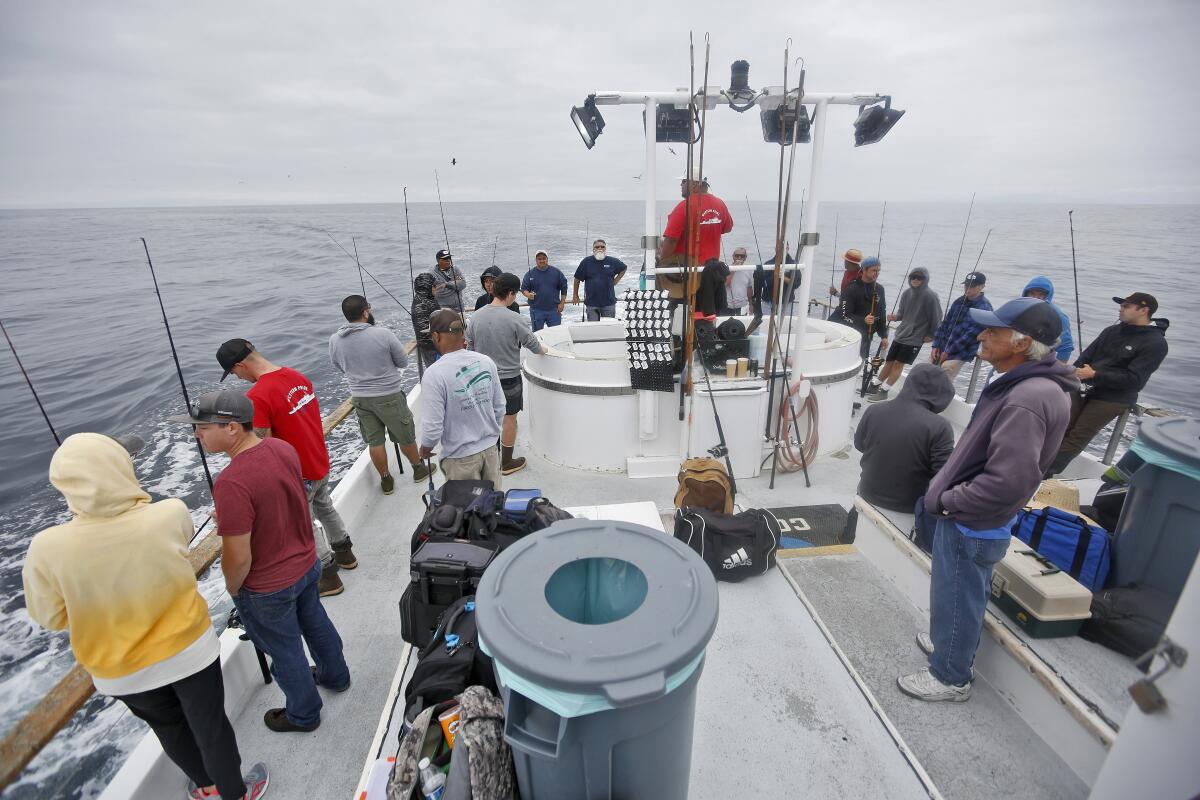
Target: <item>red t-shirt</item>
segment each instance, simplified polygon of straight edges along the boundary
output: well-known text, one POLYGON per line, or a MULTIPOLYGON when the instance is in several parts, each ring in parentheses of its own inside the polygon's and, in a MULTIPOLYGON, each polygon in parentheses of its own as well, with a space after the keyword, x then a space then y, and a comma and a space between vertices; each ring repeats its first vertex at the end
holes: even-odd
POLYGON ((862 271, 860 266, 857 268, 844 270, 841 282, 840 292, 844 293, 850 282, 859 277, 862 271))
POLYGON ((330 463, 325 441, 319 405, 311 382, 301 373, 284 366, 275 371, 262 375, 246 394, 252 400, 255 411, 253 425, 257 428, 270 428, 273 435, 293 446, 299 456, 304 480, 318 480, 328 475, 330 463))
POLYGON ((307 499, 296 451, 281 439, 268 438, 235 457, 216 479, 213 490, 218 520, 218 535, 240 535, 249 531, 252 562, 243 586, 255 592, 273 592, 291 585, 300 579, 316 563, 316 548, 307 499))
MULTIPOLYGON (((699 240, 697 258, 700 265, 712 258, 721 258, 721 236, 733 229, 733 220, 724 202, 713 194, 693 195, 690 199, 690 220, 699 219, 699 240)), ((670 214, 668 218, 664 236, 677 239, 673 253, 684 255, 691 244, 691 234, 685 234, 685 201, 681 200, 670 214)))

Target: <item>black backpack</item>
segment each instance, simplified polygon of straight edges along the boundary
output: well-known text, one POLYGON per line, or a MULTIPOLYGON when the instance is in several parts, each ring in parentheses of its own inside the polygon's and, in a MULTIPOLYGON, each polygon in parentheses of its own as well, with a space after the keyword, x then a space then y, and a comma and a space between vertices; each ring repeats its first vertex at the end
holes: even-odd
POLYGON ((485 570, 494 559, 499 550, 494 542, 432 539, 422 544, 412 556, 410 564, 410 583, 405 589, 399 602, 401 621, 401 634, 404 641, 422 647, 429 643, 442 613, 464 598, 474 595, 485 570))
POLYGON ((750 509, 737 514, 726 514, 697 507, 686 506, 677 510, 675 518, 674 536, 697 552, 708 565, 717 580, 736 582, 752 576, 765 574, 776 562, 776 553, 781 533, 779 521, 766 509, 750 509))
POLYGON ((484 686, 494 693, 498 692, 491 658, 479 648, 473 595, 460 599, 445 610, 429 643, 422 648, 405 691, 405 721, 410 724, 423 709, 450 700, 472 685, 484 686))
POLYGON ((1155 588, 1132 586, 1103 590, 1094 595, 1091 606, 1091 617, 1084 622, 1079 635, 1085 639, 1132 658, 1137 658, 1155 647, 1163 635, 1175 605, 1175 598, 1155 588))

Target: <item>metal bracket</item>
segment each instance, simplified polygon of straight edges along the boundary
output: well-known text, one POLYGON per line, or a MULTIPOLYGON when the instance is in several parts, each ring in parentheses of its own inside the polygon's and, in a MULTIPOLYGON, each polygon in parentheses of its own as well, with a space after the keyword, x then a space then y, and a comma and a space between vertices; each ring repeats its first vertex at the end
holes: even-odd
POLYGON ((1167 700, 1155 683, 1172 668, 1181 668, 1187 661, 1187 650, 1176 644, 1168 637, 1164 635, 1153 649, 1144 654, 1134 662, 1139 669, 1148 668, 1159 655, 1164 656, 1164 661, 1161 667, 1153 673, 1129 686, 1127 690, 1142 712, 1148 714, 1160 711, 1167 707, 1167 700))
POLYGON ((660 237, 656 235, 650 236, 643 235, 640 239, 640 250, 657 250, 660 243, 660 237))
POLYGON ((801 234, 799 246, 802 247, 809 246, 818 247, 820 237, 818 232, 806 232, 801 234))

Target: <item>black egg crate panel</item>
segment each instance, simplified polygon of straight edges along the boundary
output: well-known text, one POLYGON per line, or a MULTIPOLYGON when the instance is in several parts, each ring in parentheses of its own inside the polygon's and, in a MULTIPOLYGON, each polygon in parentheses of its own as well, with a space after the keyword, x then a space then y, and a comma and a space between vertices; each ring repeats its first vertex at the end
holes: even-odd
POLYGON ((643 368, 631 368, 630 373, 631 385, 633 389, 662 392, 674 392, 675 386, 671 362, 659 363, 643 368))
POLYGON ((670 306, 666 291, 659 290, 628 290, 623 295, 627 348, 630 364, 630 377, 632 389, 640 390, 674 392, 673 365, 670 331, 670 306))
POLYGON ((673 391, 673 355, 670 340, 652 340, 634 339, 627 341, 627 348, 630 364, 630 374, 631 384, 634 389, 669 392, 673 391))

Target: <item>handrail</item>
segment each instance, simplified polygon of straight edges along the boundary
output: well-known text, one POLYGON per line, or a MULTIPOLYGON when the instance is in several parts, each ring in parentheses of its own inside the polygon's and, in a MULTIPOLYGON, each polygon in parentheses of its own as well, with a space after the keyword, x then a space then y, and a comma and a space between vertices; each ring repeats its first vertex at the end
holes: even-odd
MULTIPOLYGON (((91 675, 77 663, 0 741, 0 792, 5 789, 18 778, 24 769, 67 723, 95 692, 91 675)), ((220 538, 215 530, 207 534, 189 551, 188 559, 197 577, 203 575, 221 555, 220 538)), ((348 397, 331 413, 323 419, 323 433, 326 437, 351 415, 353 407, 348 397)), ((405 353, 412 355, 417 343, 411 339, 405 346, 405 353)))

